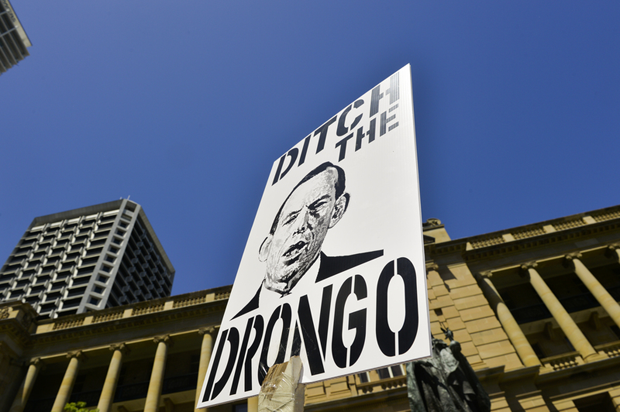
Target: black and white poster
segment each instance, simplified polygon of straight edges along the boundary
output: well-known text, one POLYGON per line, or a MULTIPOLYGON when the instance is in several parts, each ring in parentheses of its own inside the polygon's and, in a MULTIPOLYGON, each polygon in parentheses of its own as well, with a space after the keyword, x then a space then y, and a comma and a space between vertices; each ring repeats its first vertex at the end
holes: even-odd
POLYGON ((200 399, 200 408, 258 395, 263 378, 271 366, 299 354, 303 363, 302 382, 310 383, 430 356, 430 335, 416 151, 410 66, 405 66, 342 110, 306 136, 274 162, 240 265, 219 333, 215 343, 200 399))

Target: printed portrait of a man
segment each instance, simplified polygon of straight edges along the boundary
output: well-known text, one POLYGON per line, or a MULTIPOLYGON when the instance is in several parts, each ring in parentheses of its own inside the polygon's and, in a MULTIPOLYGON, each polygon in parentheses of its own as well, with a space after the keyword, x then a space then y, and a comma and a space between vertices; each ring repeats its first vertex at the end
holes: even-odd
POLYGON ((235 315, 233 319, 257 309, 263 300, 273 298, 278 298, 289 294, 301 284, 318 282, 384 255, 382 250, 346 256, 327 256, 322 251, 323 243, 329 232, 344 217, 352 197, 346 191, 346 179, 344 170, 340 167, 327 162, 315 168, 299 181, 286 198, 276 214, 269 232, 261 244, 258 255, 259 259, 265 266, 265 273, 260 287, 252 299, 235 315))

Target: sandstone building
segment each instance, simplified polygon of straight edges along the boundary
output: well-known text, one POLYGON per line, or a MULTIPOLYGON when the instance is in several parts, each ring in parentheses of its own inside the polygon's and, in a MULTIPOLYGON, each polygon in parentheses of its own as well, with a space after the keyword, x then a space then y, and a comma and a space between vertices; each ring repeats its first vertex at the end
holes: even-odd
MULTIPOLYGON (((620 206, 604 209, 452 241, 440 221, 431 219, 425 225, 428 290, 432 331, 436 337, 442 336, 440 328, 449 326, 491 398, 493 411, 603 412, 620 410, 620 260, 620 206)), ((65 402, 81 400, 103 412, 114 411, 182 412, 194 410, 195 402, 229 294, 229 286, 170 297, 166 297, 53 319, 40 317, 30 305, 20 302, 0 303, 0 411, 60 411, 65 402)), ((404 370, 398 366, 308 385, 305 394, 307 411, 357 410, 408 411, 404 370)), ((223 412, 255 410, 255 400, 211 408, 223 412)))
POLYGON ((26 301, 40 314, 53 317, 62 316, 170 296, 175 271, 140 205, 126 199, 115 201, 35 218, 0 271, 0 302, 26 301))

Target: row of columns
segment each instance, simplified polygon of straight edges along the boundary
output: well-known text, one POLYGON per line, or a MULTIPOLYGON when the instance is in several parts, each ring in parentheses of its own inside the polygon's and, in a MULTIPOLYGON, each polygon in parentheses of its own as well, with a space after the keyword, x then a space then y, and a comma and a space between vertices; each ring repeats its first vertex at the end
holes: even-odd
MULTIPOLYGON (((580 329, 537 271, 537 262, 528 262, 521 266, 522 273, 527 275, 530 283, 562 330, 572 345, 586 362, 597 360, 603 358, 593 347, 580 329)), ((524 365, 529 366, 542 365, 529 342, 491 281, 492 274, 488 272, 480 274, 477 278, 483 292, 495 310, 498 318, 524 365)), ((578 253, 572 253, 565 256, 565 263, 572 264, 574 272, 609 315, 618 327, 620 327, 620 306, 581 261, 582 255, 578 253)), ((611 246, 610 251, 620 261, 620 246, 611 246)))
MULTIPOLYGON (((145 402, 144 412, 158 412, 161 395, 167 354, 172 342, 170 335, 154 337, 154 341, 157 345, 154 361, 145 402)), ((123 357, 130 351, 125 343, 110 346, 110 349, 113 353, 97 407, 100 412, 110 412, 113 402, 120 374, 123 357)), ((69 399, 81 365, 86 359, 83 351, 68 352, 69 364, 63 378, 52 408, 51 412, 63 412, 65 406, 69 399)), ((31 360, 24 380, 11 407, 10 412, 22 412, 27 402, 38 375, 43 365, 40 358, 31 360)), ((217 328, 209 327, 198 331, 203 337, 201 347, 195 405, 197 405, 199 396, 210 359, 213 346, 213 338, 217 328)))

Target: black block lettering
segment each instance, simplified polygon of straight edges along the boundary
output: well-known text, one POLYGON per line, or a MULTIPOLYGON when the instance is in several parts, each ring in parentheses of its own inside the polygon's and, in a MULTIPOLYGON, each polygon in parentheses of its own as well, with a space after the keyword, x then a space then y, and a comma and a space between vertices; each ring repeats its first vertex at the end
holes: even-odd
MULTIPOLYGON (((366 324, 367 318, 366 313, 366 309, 362 309, 350 314, 349 319, 349 329, 351 330, 356 329, 356 335, 350 349, 350 355, 349 366, 354 365, 361 355, 365 343, 366 333, 366 324)), ((363 277, 357 274, 354 279, 354 292, 358 300, 361 300, 367 297, 367 288, 366 283, 363 277)))
POLYGON ((216 398, 222 390, 229 379, 237 357, 239 342, 239 333, 236 328, 232 328, 223 332, 218 347, 205 392, 203 401, 216 398), (214 381, 226 340, 230 345, 230 352, 228 362, 220 380, 214 385, 214 381), (211 392, 211 388, 213 388, 213 393, 209 396, 211 392))
POLYGON ((395 356, 397 349, 399 354, 403 354, 408 351, 414 341, 417 334, 418 326, 417 297, 417 290, 415 269, 412 263, 406 258, 399 258, 397 261, 397 271, 403 280, 404 284, 405 300, 405 320, 401 330, 395 333, 390 329, 388 322, 388 301, 387 297, 389 284, 394 275, 394 261, 389 262, 384 268, 380 275, 377 287, 377 305, 376 336, 378 344, 382 352, 387 356, 395 356), (398 332, 398 349, 396 347, 396 336, 398 332))
POLYGON ((256 353, 262 337, 264 322, 262 316, 258 315, 254 318, 250 318, 247 323, 240 351, 240 354, 232 384, 231 385, 231 395, 236 394, 237 389, 241 374, 242 369, 245 368, 244 381, 246 392, 252 390, 252 359, 256 353), (255 331, 255 337, 248 350, 248 342, 253 328, 255 331))
POLYGON ((316 331, 309 304, 307 295, 305 295, 300 298, 298 310, 298 324, 295 333, 298 334, 298 325, 301 329, 301 334, 303 337, 303 344, 308 360, 311 374, 314 375, 325 372, 323 363, 324 355, 322 355, 318 340, 316 335, 316 331))
POLYGON ((352 138, 354 134, 352 133, 347 136, 336 143, 335 148, 340 147, 339 157, 339 161, 341 161, 345 158, 347 141, 352 138))
POLYGON ((383 99, 383 93, 380 92, 380 85, 377 85, 371 92, 371 102, 370 109, 369 118, 371 118, 378 113, 379 107, 379 102, 382 97, 383 99))
POLYGON ((336 132, 337 136, 341 136, 345 135, 348 131, 348 129, 345 125, 346 116, 352 108, 352 105, 349 105, 342 113, 338 121, 337 131, 336 132))
POLYGON ((292 148, 287 154, 282 156, 280 159, 272 185, 276 183, 276 182, 284 177, 290 170, 294 164, 297 158, 299 150, 296 148, 292 148), (291 159, 288 165, 285 170, 280 173, 283 166, 286 155, 291 159))
POLYGON ((261 385, 269 369, 273 365, 269 365, 267 360, 269 349, 271 342, 272 332, 276 322, 281 318, 283 322, 282 336, 281 334, 277 355, 274 364, 278 364, 283 362, 286 354, 287 345, 292 313, 290 305, 286 303, 276 308, 269 320, 266 330, 265 337, 262 348, 259 366, 257 373, 259 382, 261 385))
MULTIPOLYGON (((387 129, 386 126, 387 124, 395 119, 395 115, 394 114, 389 117, 387 117, 387 112, 383 112, 380 116, 380 136, 382 136, 386 133, 387 129)), ((398 122, 395 123, 391 125, 390 125, 389 129, 390 131, 396 127, 398 126, 398 122)))
POLYGON ((368 142, 370 143, 374 141, 375 140, 376 126, 376 119, 372 119, 370 122, 369 130, 366 132, 366 136, 368 136, 368 142))
POLYGON ((390 88, 385 93, 390 95, 390 99, 389 104, 391 105, 396 101, 399 99, 399 74, 398 72, 396 73, 390 77, 390 88))
POLYGON ((349 316, 349 330, 356 330, 355 338, 351 346, 351 351, 345 346, 343 341, 344 317, 344 307, 347 299, 351 293, 353 279, 355 279, 355 284, 354 293, 359 301, 367 297, 367 291, 366 284, 362 276, 356 274, 355 277, 348 278, 343 284, 337 295, 334 320, 334 327, 332 341, 332 352, 334 361, 338 367, 343 368, 353 365, 360 357, 365 342, 366 330, 366 309, 362 309, 352 313, 349 316))
POLYGON ((324 149, 325 142, 329 126, 335 122, 337 118, 337 116, 335 116, 327 122, 314 132, 315 136, 319 135, 319 139, 316 152, 317 154, 324 149))
POLYGON ((305 161, 306 156, 309 145, 311 138, 311 134, 304 139, 304 143, 301 154, 299 160, 298 166, 301 166, 305 161))
POLYGON ((417 334, 419 318, 418 313, 417 288, 415 268, 410 260, 406 258, 399 258, 397 261, 397 271, 404 281, 405 297, 405 320, 401 329, 398 333, 398 354, 404 354, 409 350, 413 343, 417 334))

